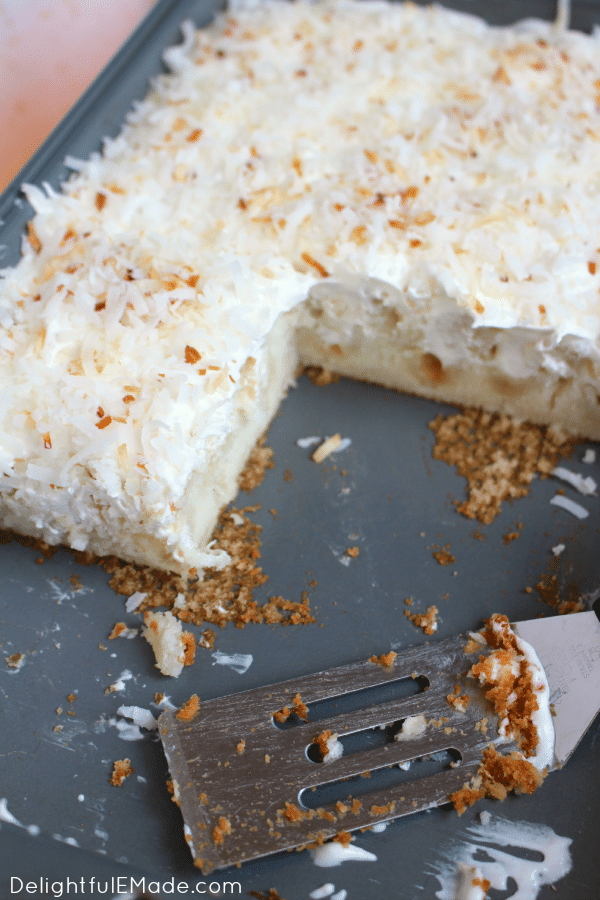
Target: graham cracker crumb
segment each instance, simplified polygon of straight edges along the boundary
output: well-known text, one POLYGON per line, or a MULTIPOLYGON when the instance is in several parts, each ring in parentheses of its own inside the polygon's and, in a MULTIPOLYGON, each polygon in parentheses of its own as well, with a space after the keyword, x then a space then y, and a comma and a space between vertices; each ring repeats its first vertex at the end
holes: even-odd
MULTIPOLYGON (((287 624, 306 624, 316 621, 310 612, 310 601, 307 594, 303 594, 302 602, 289 601, 281 597, 272 597, 261 607, 253 598, 253 591, 268 580, 257 563, 260 556, 260 526, 252 522, 246 514, 256 511, 258 507, 250 506, 242 509, 231 509, 222 512, 212 536, 216 546, 229 554, 232 561, 223 570, 207 569, 202 582, 195 577, 185 579, 178 575, 121 561, 114 557, 106 557, 99 562, 112 576, 109 585, 116 593, 128 596, 138 591, 147 595, 138 608, 139 613, 161 606, 171 609, 179 593, 185 596, 185 608, 173 610, 182 622, 199 625, 205 622, 223 627, 232 620, 239 629, 250 623, 287 624)), ((209 647, 215 633, 208 630, 204 635, 209 647)))
POLYGON ((274 468, 273 453, 271 448, 265 445, 265 436, 263 435, 259 440, 250 455, 243 470, 238 479, 238 485, 240 489, 246 492, 250 492, 262 482, 266 474, 266 470, 274 468))
POLYGON ((369 662, 376 664, 388 669, 392 667, 397 654, 395 651, 391 651, 387 654, 383 654, 378 657, 375 655, 369 658, 369 662))
POLYGON ((420 614, 416 613, 412 614, 407 610, 405 610, 405 616, 418 627, 422 628, 422 629, 426 635, 432 635, 437 629, 437 622, 438 608, 433 605, 428 607, 425 614, 420 614))
POLYGON ((462 789, 452 794, 449 798, 460 816, 468 806, 472 806, 477 800, 487 797, 504 800, 510 792, 531 794, 540 786, 546 775, 546 770, 540 772, 516 750, 506 757, 498 753, 493 745, 489 745, 483 752, 483 757, 476 776, 471 781, 470 785, 465 784, 462 789))
POLYGON ((352 839, 351 833, 343 831, 338 833, 333 837, 333 841, 339 843, 343 846, 348 846, 352 839))
POLYGON ((468 407, 461 412, 448 416, 438 415, 429 425, 437 438, 432 453, 434 458, 456 466, 458 473, 467 479, 467 500, 457 505, 458 511, 469 518, 475 518, 487 525, 498 515, 503 501, 526 496, 536 473, 545 479, 551 473, 560 458, 570 456, 574 442, 558 429, 517 422, 506 414, 493 414, 468 407))
POLYGON ((296 714, 301 719, 308 722, 308 707, 302 700, 300 695, 298 692, 293 699, 291 706, 285 706, 280 710, 273 714, 277 722, 284 723, 292 714, 296 714))
POLYGON ((25 655, 21 652, 16 653, 12 654, 5 658, 6 663, 8 667, 13 668, 18 670, 22 665, 25 659, 25 655))
POLYGON ((231 834, 232 830, 230 822, 226 817, 220 817, 218 825, 213 828, 213 842, 218 845, 223 844, 225 836, 231 834))
POLYGON ((239 755, 243 754, 245 749, 246 741, 242 739, 237 745, 236 748, 237 752, 239 755))
POLYGON ((191 632, 185 631, 182 635, 182 640, 184 647, 184 666, 189 666, 193 664, 195 656, 196 646, 196 641, 194 636, 191 632))
POLYGON ((206 629, 202 634, 202 636, 198 643, 201 646, 208 649, 213 649, 216 633, 211 629, 206 629))
POLYGON ((458 712, 465 712, 470 702, 470 697, 466 694, 460 694, 460 685, 456 684, 454 688, 454 692, 446 697, 448 703, 458 712))
POLYGON ((188 722, 194 719, 198 712, 200 707, 200 700, 197 694, 193 694, 183 706, 177 711, 176 716, 177 720, 188 722))
POLYGON ((283 817, 293 824, 309 817, 310 817, 309 813, 299 808, 293 803, 285 801, 283 810, 277 810, 278 815, 283 817))
POLYGON ((120 787, 124 779, 130 776, 134 771, 128 758, 115 761, 113 767, 113 772, 109 783, 114 786, 120 787))
POLYGON ((122 622, 117 622, 114 626, 111 632, 108 636, 108 639, 111 640, 118 638, 122 633, 127 631, 127 626, 122 622))
POLYGON ((370 809, 370 815, 375 816, 387 815, 391 815, 394 811, 396 805, 396 801, 392 800, 386 805, 373 805, 370 809))
POLYGON ((479 656, 479 662, 474 664, 469 671, 469 675, 476 679, 482 686, 486 697, 490 700, 500 721, 507 720, 506 733, 514 738, 523 754, 527 757, 533 755, 538 744, 538 732, 531 715, 539 708, 527 659, 521 656, 514 633, 506 616, 495 615, 486 621, 486 627, 482 632, 488 645, 495 649, 487 656, 479 656))
POLYGON ((352 558, 356 558, 359 554, 359 547, 355 546, 351 547, 346 550, 347 555, 351 557, 352 558))
POLYGON ((455 557, 450 553, 448 549, 449 545, 441 550, 435 551, 432 554, 434 558, 440 565, 445 566, 450 565, 456 562, 455 557))
MULTIPOLYGON (((540 579, 535 587, 539 599, 558 611, 561 615, 584 611, 585 605, 581 599, 578 584, 573 581, 567 582, 564 586, 559 582, 558 573, 560 569, 560 561, 558 557, 552 557, 549 562, 548 570, 540 575, 540 579)), ((526 587, 526 592, 531 593, 532 589, 526 587)))

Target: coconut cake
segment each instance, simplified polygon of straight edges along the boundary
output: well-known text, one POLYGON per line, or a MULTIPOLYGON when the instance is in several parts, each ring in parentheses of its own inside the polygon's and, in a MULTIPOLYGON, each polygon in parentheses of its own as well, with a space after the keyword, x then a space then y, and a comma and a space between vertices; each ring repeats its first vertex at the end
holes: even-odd
POLYGON ((434 7, 355 0, 237 3, 201 32, 184 23, 182 43, 164 53, 169 73, 156 79, 148 96, 132 110, 121 133, 87 161, 66 159, 74 174, 61 191, 26 184, 24 191, 35 210, 17 267, 3 270, 0 285, 0 465, 0 525, 44 540, 184 573, 227 565, 228 555, 209 543, 219 510, 234 497, 242 464, 276 412, 300 362, 431 398, 484 407, 595 439, 600 438, 600 357, 599 353, 600 225, 600 61, 598 39, 535 20, 496 29, 475 17, 434 7))

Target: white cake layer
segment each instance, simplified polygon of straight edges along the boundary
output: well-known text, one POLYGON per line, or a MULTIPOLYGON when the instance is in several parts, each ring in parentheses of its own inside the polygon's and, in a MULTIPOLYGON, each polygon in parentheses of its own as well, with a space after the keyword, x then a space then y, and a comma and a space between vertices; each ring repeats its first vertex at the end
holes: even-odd
POLYGON ((340 0, 312 3, 263 0, 238 8, 198 34, 186 25, 183 44, 165 53, 172 74, 159 78, 148 98, 136 106, 121 134, 87 162, 69 161, 78 172, 58 196, 48 188, 26 188, 36 213, 20 265, 5 271, 0 288, 0 450, 1 524, 48 540, 181 571, 226 563, 226 555, 205 548, 220 505, 231 499, 241 462, 274 413, 295 362, 293 319, 301 317, 298 346, 301 357, 356 376, 451 401, 478 403, 600 438, 599 288, 600 180, 600 60, 598 39, 530 21, 511 29, 492 29, 477 18, 432 7, 340 0))

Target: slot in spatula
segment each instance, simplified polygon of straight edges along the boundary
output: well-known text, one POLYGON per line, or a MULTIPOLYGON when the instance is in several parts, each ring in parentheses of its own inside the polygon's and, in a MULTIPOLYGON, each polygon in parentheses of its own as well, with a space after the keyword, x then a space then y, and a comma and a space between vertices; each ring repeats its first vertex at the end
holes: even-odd
MULTIPOLYGON (((159 729, 184 821, 186 838, 197 866, 207 871, 332 838, 337 835, 440 805, 477 773, 484 748, 493 742, 506 753, 516 746, 498 736, 498 718, 475 680, 464 675, 478 657, 464 652, 470 635, 461 635, 401 652, 388 666, 369 660, 202 703, 198 714, 189 722, 179 720, 171 709, 160 716, 159 729), (446 699, 457 687, 471 699, 463 713, 446 699), (330 737, 337 734, 344 754, 328 762, 341 747, 330 737), (424 715, 428 728, 419 729, 420 717, 424 715)), ((600 709, 600 621, 590 612, 513 624, 513 631, 535 649, 548 677, 556 733, 554 769, 564 764, 600 709)), ((480 647, 483 656, 492 648, 480 647)))

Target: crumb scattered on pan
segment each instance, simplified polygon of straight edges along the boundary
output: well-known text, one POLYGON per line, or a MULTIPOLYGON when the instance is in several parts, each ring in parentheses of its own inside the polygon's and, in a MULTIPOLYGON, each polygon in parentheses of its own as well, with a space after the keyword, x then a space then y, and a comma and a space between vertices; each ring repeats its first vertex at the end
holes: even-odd
POLYGON ((108 639, 111 640, 115 639, 122 635, 128 631, 126 624, 123 622, 116 622, 111 632, 108 636, 108 639))
MULTIPOLYGON (((284 624, 306 624, 315 621, 310 611, 310 601, 307 594, 303 593, 301 602, 290 601, 280 596, 271 597, 262 607, 253 598, 254 590, 264 584, 267 578, 257 563, 260 556, 260 527, 249 519, 246 514, 258 510, 257 505, 240 509, 232 509, 222 512, 212 537, 216 547, 225 550, 233 561, 222 570, 208 569, 202 581, 193 576, 188 582, 176 575, 123 562, 113 557, 101 560, 102 566, 113 575, 109 584, 118 593, 128 596, 137 591, 145 593, 146 597, 139 606, 139 612, 160 606, 172 608, 178 595, 182 594, 186 600, 183 608, 175 608, 174 612, 182 622, 199 625, 209 623, 223 627, 232 620, 239 629, 250 623, 284 624)), ((214 633, 209 630, 205 634, 207 641, 214 640, 214 633)))
POLYGON ((447 416, 439 415, 429 425, 437 438, 432 452, 434 458, 456 466, 458 473, 467 479, 467 500, 462 503, 456 502, 459 513, 487 524, 498 515, 503 501, 525 496, 529 491, 530 483, 537 474, 544 478, 549 476, 560 458, 571 456, 574 442, 557 428, 539 426, 518 422, 503 414, 492 414, 474 409, 466 409, 461 412, 447 416))
MULTIPOLYGON (((541 574, 535 588, 539 599, 558 611, 561 615, 579 612, 585 610, 585 604, 581 598, 578 584, 572 580, 562 585, 558 575, 560 563, 557 554, 549 560, 548 570, 541 574)), ((531 594, 531 588, 526 591, 531 594)))
POLYGON ((319 464, 325 460, 329 455, 339 448, 342 442, 341 435, 337 433, 332 436, 325 439, 323 443, 314 451, 311 458, 317 463, 319 464))
POLYGON ((125 759, 115 761, 113 767, 113 772, 109 783, 114 786, 120 787, 124 779, 130 776, 134 771, 129 759, 125 757, 125 759))
POLYGON ((359 547, 355 546, 353 547, 347 548, 346 553, 346 554, 352 558, 356 558, 359 554, 359 547))
POLYGON ((181 721, 188 722, 194 719, 198 713, 200 706, 200 700, 197 694, 193 694, 176 713, 176 718, 181 721))
POLYGON ((5 656, 5 661, 8 667, 17 670, 21 668, 24 663, 25 659, 25 655, 21 652, 17 652, 6 657, 5 656))
POLYGON ((405 610, 405 616, 415 625, 423 630, 426 635, 431 635, 437 630, 438 624, 437 622, 438 608, 434 605, 428 607, 425 614, 411 613, 407 610, 405 610))
POLYGON ((443 549, 434 551, 432 554, 434 558, 440 565, 445 566, 450 565, 456 562, 455 558, 449 551, 449 545, 446 545, 443 549))
POLYGON ((242 739, 237 745, 236 748, 237 752, 239 755, 243 754, 245 749, 246 741, 242 739))
POLYGON ((398 653, 391 651, 389 653, 380 655, 379 657, 375 656, 375 655, 369 658, 369 662, 377 664, 385 668, 391 668, 398 653))
POLYGON ((216 633, 211 629, 207 629, 202 633, 202 637, 198 641, 199 646, 209 649, 213 649, 216 633))
POLYGON ((520 531, 516 531, 508 532, 503 535, 503 542, 506 547, 515 540, 520 537, 520 531))

